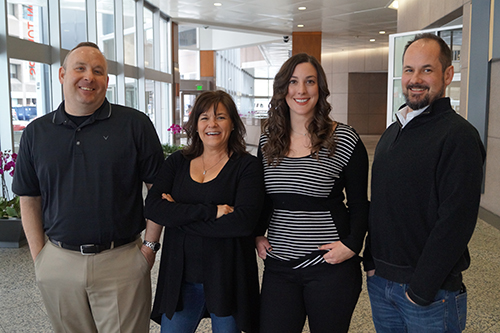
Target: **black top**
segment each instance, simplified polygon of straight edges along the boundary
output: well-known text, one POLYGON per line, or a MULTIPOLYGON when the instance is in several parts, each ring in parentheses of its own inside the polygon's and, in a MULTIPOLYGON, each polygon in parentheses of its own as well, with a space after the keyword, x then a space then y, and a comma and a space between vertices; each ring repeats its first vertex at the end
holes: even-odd
MULTIPOLYGON (((338 123, 334 133, 336 142, 335 153, 331 156, 326 148, 322 147, 318 154, 318 159, 310 155, 302 157, 285 157, 278 166, 269 165, 259 149, 259 156, 263 159, 266 194, 266 209, 260 218, 259 232, 262 236, 268 226, 268 238, 273 250, 268 253, 268 257, 287 262, 287 266, 303 268, 318 264, 325 263, 323 256, 326 251, 318 251, 318 246, 331 243, 339 240, 357 254, 361 251, 368 226, 368 209, 369 205, 367 197, 368 167, 368 158, 366 150, 360 138, 352 127, 338 123)), ((260 149, 268 141, 265 133, 260 139, 260 149)))
POLYGON ((55 111, 35 120, 26 127, 21 140, 13 184, 13 192, 21 196, 42 196, 43 225, 45 233, 50 237, 59 241, 75 245, 90 243, 105 243, 115 240, 128 238, 142 231, 145 226, 142 192, 143 182, 152 183, 163 160, 162 148, 153 125, 145 114, 130 108, 109 103, 106 99, 102 106, 91 116, 78 127, 65 115, 64 102, 55 111))
POLYGON ((376 148, 372 170, 371 201, 369 227, 369 245, 366 249, 372 249, 373 261, 369 261, 369 253, 365 256, 367 260, 365 269, 375 268, 377 275, 395 282, 409 284, 408 295, 419 305, 429 305, 440 288, 455 291, 460 289, 462 280, 461 272, 469 267, 470 259, 467 246, 475 227, 480 199, 485 151, 476 129, 452 109, 448 98, 443 98, 435 101, 422 113, 409 122, 404 128, 396 121, 383 134, 376 148))
POLYGON ((253 333, 258 329, 259 291, 255 250, 253 232, 260 213, 264 195, 262 168, 257 158, 250 155, 239 156, 235 154, 229 159, 216 178, 206 183, 195 182, 190 175, 190 162, 180 151, 171 155, 164 163, 146 199, 146 217, 159 224, 165 226, 162 255, 152 318, 158 322, 163 312, 171 319, 176 310, 181 310, 180 294, 185 262, 185 248, 192 237, 197 237, 200 246, 201 268, 208 311, 218 316, 234 316, 240 330, 253 333), (234 212, 217 219, 217 204, 227 204, 234 207, 234 212), (176 203, 161 199, 162 193, 171 194, 176 203))

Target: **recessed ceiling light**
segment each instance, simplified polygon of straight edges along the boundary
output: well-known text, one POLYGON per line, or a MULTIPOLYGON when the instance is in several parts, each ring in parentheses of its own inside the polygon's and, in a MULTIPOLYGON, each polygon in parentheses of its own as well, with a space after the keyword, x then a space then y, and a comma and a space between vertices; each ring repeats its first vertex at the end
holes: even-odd
POLYGON ((213 6, 222 6, 222 3, 217 2, 213 4, 215 5, 213 6))
POLYGON ((298 10, 306 10, 307 8, 303 6, 304 7, 298 7, 298 10))
POLYGON ((387 32, 385 31, 379 31, 379 34, 385 34, 387 32))
POLYGON ((302 24, 298 24, 297 26, 298 28, 302 28, 305 26, 302 24))
POLYGON ((376 40, 372 38, 373 39, 368 40, 371 42, 375 42, 376 40))

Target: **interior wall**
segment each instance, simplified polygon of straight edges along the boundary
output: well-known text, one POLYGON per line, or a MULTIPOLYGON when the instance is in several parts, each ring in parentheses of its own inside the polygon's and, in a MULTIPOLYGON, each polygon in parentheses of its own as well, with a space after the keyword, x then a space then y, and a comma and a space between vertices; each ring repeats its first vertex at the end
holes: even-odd
MULTIPOLYGON (((347 50, 333 53, 322 52, 322 65, 327 77, 330 94, 328 100, 332 106, 331 117, 337 121, 351 125, 359 132, 359 129, 355 127, 356 120, 349 116, 348 106, 349 104, 349 93, 356 93, 356 86, 349 90, 349 73, 387 73, 388 67, 388 47, 383 48, 369 49, 363 49, 352 51, 347 50)), ((387 89, 387 83, 386 81, 383 88, 387 89)))
POLYGON ((481 205, 484 208, 500 217, 500 208, 499 204, 500 200, 500 172, 498 172, 500 164, 500 88, 498 84, 500 81, 500 60, 491 63, 489 114, 487 146, 487 157, 485 177, 485 191, 482 196, 481 205))
POLYGON ((433 26, 434 22, 439 22, 443 18, 454 12, 462 7, 467 3, 471 3, 471 0, 403 0, 399 0, 398 17, 397 29, 399 33, 423 29, 433 26))
POLYGON ((349 73, 348 80, 348 123, 355 128, 358 134, 367 134, 369 135, 382 134, 386 127, 387 99, 387 83, 388 73, 349 73))

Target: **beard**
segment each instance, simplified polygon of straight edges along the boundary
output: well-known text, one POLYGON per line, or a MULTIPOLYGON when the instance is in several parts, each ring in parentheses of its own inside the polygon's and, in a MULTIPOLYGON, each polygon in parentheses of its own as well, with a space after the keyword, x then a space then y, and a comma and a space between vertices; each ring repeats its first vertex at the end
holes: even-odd
POLYGON ((423 108, 429 105, 434 101, 444 96, 444 88, 445 90, 444 79, 443 84, 438 94, 434 94, 431 96, 429 87, 424 85, 414 84, 409 84, 403 92, 405 99, 406 105, 413 110, 418 110, 423 108), (412 88, 424 89, 428 92, 420 99, 415 100, 411 100, 409 95, 412 88))

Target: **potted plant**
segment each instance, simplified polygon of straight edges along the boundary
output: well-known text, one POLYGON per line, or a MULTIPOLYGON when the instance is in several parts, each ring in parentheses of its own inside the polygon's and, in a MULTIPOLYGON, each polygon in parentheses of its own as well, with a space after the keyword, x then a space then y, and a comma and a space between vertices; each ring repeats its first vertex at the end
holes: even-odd
POLYGON ((162 144, 163 151, 165 159, 167 157, 176 151, 181 149, 185 146, 181 145, 176 145, 166 144, 162 144))
POLYGON ((6 184, 6 175, 13 176, 17 157, 17 154, 13 153, 9 150, 5 151, 0 151, 0 174, 2 186, 2 195, 0 198, 0 247, 20 247, 26 243, 26 238, 22 227, 20 209, 19 197, 15 196, 10 198, 8 188, 6 184))

